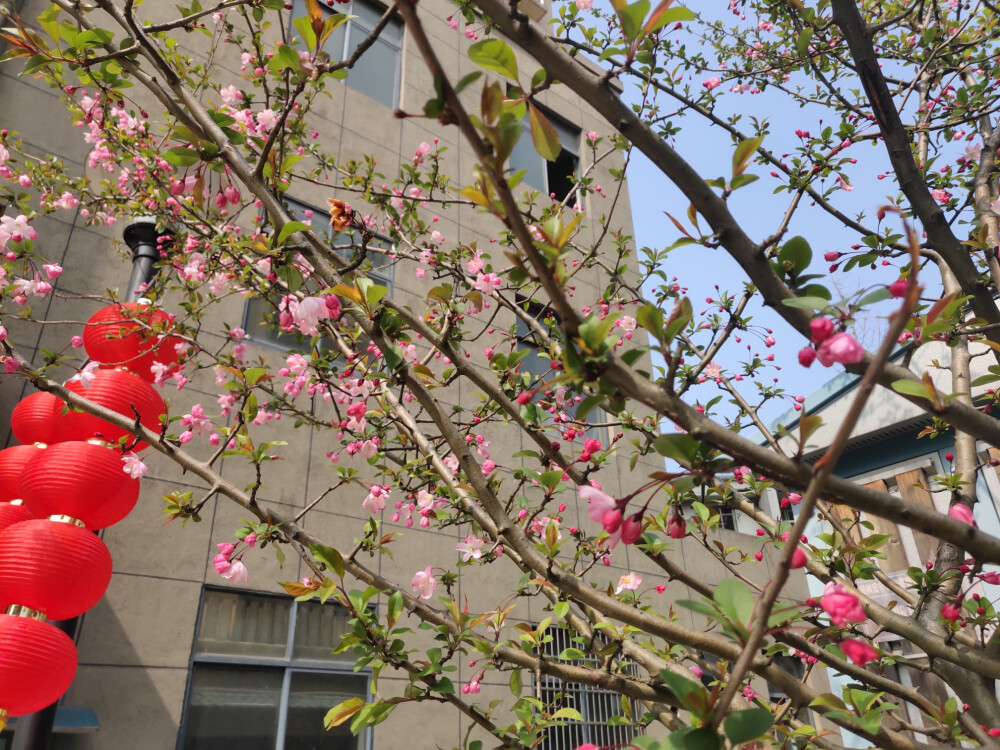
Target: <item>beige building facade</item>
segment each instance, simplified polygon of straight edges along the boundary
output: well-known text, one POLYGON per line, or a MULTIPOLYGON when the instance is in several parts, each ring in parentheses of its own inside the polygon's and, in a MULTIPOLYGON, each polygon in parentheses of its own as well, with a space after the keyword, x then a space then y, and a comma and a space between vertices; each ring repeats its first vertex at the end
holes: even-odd
MULTIPOLYGON (((244 559, 251 575, 248 584, 231 585, 212 570, 217 543, 232 541, 244 515, 224 497, 208 501, 201 522, 163 524, 163 496, 179 492, 204 493, 206 489, 154 451, 148 451, 140 501, 132 515, 103 533, 115 564, 108 593, 83 619, 78 634, 80 669, 67 696, 54 747, 60 750, 146 750, 368 748, 450 748, 464 745, 470 720, 439 704, 402 703, 386 721, 354 740, 343 728, 325 735, 320 723, 326 710, 348 696, 366 694, 370 680, 366 670, 354 671, 354 655, 331 655, 346 619, 334 605, 296 604, 277 584, 310 574, 293 556, 281 566, 271 550, 252 550, 244 559), (93 712, 97 727, 67 718, 75 707, 93 712)), ((389 25, 370 58, 342 83, 330 82, 311 115, 324 143, 340 162, 373 155, 381 172, 391 179, 422 143, 437 139, 448 148, 442 163, 457 185, 470 179, 474 157, 455 129, 421 119, 392 117, 395 107, 418 113, 435 92, 432 78, 403 25, 389 25)), ((46 349, 61 349, 102 302, 84 298, 124 289, 131 268, 119 241, 121 225, 95 229, 70 210, 36 218, 41 254, 65 267, 53 294, 32 309, 38 319, 68 321, 67 325, 8 324, 14 345, 38 362, 46 349)), ((458 568, 456 547, 468 528, 408 528, 392 520, 392 502, 380 516, 386 530, 402 532, 392 555, 364 561, 391 579, 406 582, 428 565, 460 573, 453 593, 473 611, 485 611, 513 602, 512 622, 537 623, 548 615, 539 597, 511 598, 521 574, 506 562, 458 568)), ((337 479, 327 453, 336 447, 330 435, 281 419, 253 428, 255 440, 287 440, 278 451, 282 460, 265 464, 260 503, 294 518, 337 479)), ((3 126, 19 133, 28 152, 53 155, 83 173, 90 147, 70 121, 57 93, 9 63, 0 68, 3 126)), ((589 217, 577 242, 587 248, 600 236, 599 218, 611 212, 617 154, 595 165, 585 133, 610 134, 588 104, 557 84, 540 96, 577 171, 589 170, 608 197, 590 193, 581 199, 589 217)), ((303 517, 304 528, 338 549, 350 549, 370 514, 360 505, 365 493, 356 487, 331 494, 303 517)), ((621 711, 616 698, 580 688, 574 695, 587 722, 553 736, 544 747, 571 750, 579 743, 620 744, 632 737, 625 728, 609 729, 603 722, 621 711)), ((260 307, 232 296, 213 313, 219 325, 243 325, 250 339, 250 358, 262 357, 276 369, 288 355, 287 342, 260 325, 260 307)), ((445 21, 456 9, 445 0, 421 0, 420 11, 445 68, 459 77, 476 69, 465 54, 472 41, 445 21)), ((487 249, 500 228, 495 220, 466 204, 441 209, 435 226, 449 242, 473 243, 487 249)), ((380 264, 373 272, 399 302, 421 310, 429 285, 407 260, 380 264)), ((658 456, 643 458, 632 470, 625 451, 596 475, 608 492, 622 497, 663 466, 658 456)), ((607 567, 597 566, 587 577, 600 588, 634 570, 652 587, 664 578, 635 548, 620 546, 607 567)), ((515 426, 484 428, 493 460, 508 473, 521 464, 515 453, 534 447, 515 426)), ((200 402, 209 414, 218 414, 211 370, 195 375, 184 390, 164 389, 174 415, 200 402)), ((690 538, 670 549, 674 560, 706 582, 718 582, 726 573, 699 541, 690 538)), ((357 16, 332 43, 347 55, 384 9, 372 0, 353 0, 347 11, 357 16)), ((526 182, 544 193, 558 192, 566 176, 540 160, 525 137, 526 182)), ((439 400, 467 412, 480 406, 483 397, 465 383, 436 393, 439 400)), ((294 211, 317 210, 334 194, 317 186, 293 185, 294 211)), ((577 274, 574 295, 583 306, 600 298, 604 283, 598 270, 577 274)), ((478 697, 483 706, 495 697, 510 702, 507 674, 487 670, 478 697)), ((21 380, 0 382, 0 404, 4 418, 27 392, 21 380)), ((238 61, 219 53, 218 87, 242 84, 238 61)), ((633 236, 626 186, 614 206, 613 226, 633 236)), ((381 696, 403 695, 407 677, 387 671, 378 682, 381 696)), ((678 599, 698 598, 674 582, 655 602, 663 613, 678 599)), ((570 505, 562 523, 595 532, 583 506, 570 505)), ((248 481, 247 467, 224 461, 222 475, 240 487, 248 481)), ((751 536, 722 528, 715 534, 722 545, 748 546, 751 536)), ((469 682, 479 670, 464 660, 450 676, 455 686, 469 682)), ((147 2, 139 12, 144 18, 167 18, 174 8, 147 2)), ((19 11, 26 20, 39 15, 45 3, 28 0, 19 11)), ((678 621, 702 629, 688 610, 676 609, 678 621)), ((204 43, 205 36, 179 35, 180 47, 204 43)), ((210 456, 211 446, 195 441, 188 446, 197 455, 210 456)), ((518 51, 521 67, 530 76, 538 66, 518 51)), ((516 329, 514 318, 499 314, 496 326, 516 329)), ((804 581, 794 582, 788 596, 806 596, 804 581)), ((595 432, 607 446, 614 428, 598 428, 595 432)), ((771 560, 759 564, 760 579, 770 578, 771 560)), ((308 407, 321 414, 327 406, 318 399, 308 407)))

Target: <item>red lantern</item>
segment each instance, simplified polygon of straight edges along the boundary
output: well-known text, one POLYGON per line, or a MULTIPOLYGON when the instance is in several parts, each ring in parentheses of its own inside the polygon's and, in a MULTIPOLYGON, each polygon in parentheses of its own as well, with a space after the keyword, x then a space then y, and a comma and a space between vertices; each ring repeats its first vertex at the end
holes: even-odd
POLYGON ((23 399, 14 407, 11 417, 11 429, 18 441, 24 445, 30 445, 37 442, 49 444, 57 441, 56 420, 62 417, 61 412, 64 402, 56 396, 47 392, 39 391, 31 394, 23 399))
POLYGON ((75 441, 51 445, 26 466, 21 476, 20 492, 28 509, 38 517, 64 515, 82 521, 88 529, 94 530, 104 528, 118 522, 128 514, 137 502, 140 481, 125 473, 121 455, 106 445, 75 441))
POLYGON ((96 312, 88 321, 83 334, 84 346, 91 359, 105 365, 125 367, 146 380, 152 381, 154 377, 150 369, 155 360, 169 367, 176 364, 178 356, 175 346, 183 340, 175 336, 161 336, 155 331, 161 331, 170 325, 170 316, 162 310, 134 303, 110 305, 96 312))
POLYGON ((66 692, 72 682, 77 666, 77 654, 73 641, 63 632, 51 624, 27 617, 0 614, 0 709, 6 716, 1 716, 0 725, 10 716, 19 716, 37 711, 55 702, 66 692))
POLYGON ((61 620, 76 617, 94 606, 107 589, 112 573, 112 559, 107 547, 96 534, 75 524, 44 519, 36 519, 17 524, 0 533, 0 600, 43 612, 49 620, 61 620))
POLYGON ((14 502, 0 502, 0 532, 12 525, 25 521, 37 518, 23 503, 20 499, 14 502))
MULTIPOLYGON (((135 410, 139 412, 141 424, 158 433, 161 427, 160 417, 166 410, 163 400, 152 385, 128 371, 102 368, 94 371, 94 377, 86 387, 79 380, 68 382, 66 388, 82 397, 127 417, 134 422, 135 410)), ((130 442, 134 437, 124 429, 110 424, 99 418, 83 412, 71 411, 61 416, 57 424, 58 436, 62 441, 79 441, 97 437, 114 444, 124 437, 130 442)), ((148 443, 140 442, 132 450, 139 451, 147 447, 148 443)), ((59 416, 59 410, 53 410, 59 416)))
POLYGON ((27 463, 42 452, 44 448, 40 446, 30 445, 14 446, 0 451, 0 501, 7 502, 21 497, 19 489, 20 478, 27 463))

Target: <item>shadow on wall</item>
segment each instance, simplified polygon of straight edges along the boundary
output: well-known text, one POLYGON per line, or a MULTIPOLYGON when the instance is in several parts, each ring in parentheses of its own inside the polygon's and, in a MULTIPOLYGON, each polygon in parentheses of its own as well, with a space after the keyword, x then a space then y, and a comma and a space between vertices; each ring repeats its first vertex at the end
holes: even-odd
MULTIPOLYGON (((105 597, 85 616, 79 645, 80 663, 76 677, 64 701, 65 706, 89 708, 97 714, 99 731, 82 734, 57 734, 54 739, 51 750, 130 750, 137 747, 136 740, 140 736, 143 750, 173 750, 176 746, 187 675, 187 663, 178 666, 142 664, 143 659, 132 646, 129 636, 109 601, 105 597)), ((169 606, 170 598, 164 597, 164 606, 169 606)))

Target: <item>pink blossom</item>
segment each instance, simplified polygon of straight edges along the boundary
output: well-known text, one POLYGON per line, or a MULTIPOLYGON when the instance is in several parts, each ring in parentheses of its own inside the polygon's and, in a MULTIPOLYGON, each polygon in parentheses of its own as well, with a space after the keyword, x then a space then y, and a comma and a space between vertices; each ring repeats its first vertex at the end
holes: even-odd
POLYGON ((850 334, 843 332, 834 335, 823 341, 816 352, 816 356, 820 363, 827 367, 835 363, 844 364, 859 363, 864 357, 864 349, 850 334))
POLYGON ((941 616, 945 619, 955 623, 961 616, 961 608, 959 602, 949 602, 941 607, 941 616))
POLYGON ((702 82, 702 85, 706 90, 710 91, 717 87, 721 84, 721 80, 717 77, 711 77, 702 82))
POLYGON ((589 11, 593 6, 593 0, 575 0, 576 7, 581 11, 589 11))
POLYGON ((386 486, 373 485, 362 504, 373 516, 384 509, 389 495, 390 488, 386 486))
POLYGON ((432 566, 428 565, 424 570, 416 572, 413 577, 411 585, 413 591, 419 598, 427 600, 433 596, 437 586, 437 582, 432 571, 432 566))
POLYGON ((742 691, 743 696, 748 700, 754 700, 759 694, 749 685, 745 685, 742 691))
POLYGON ((893 298, 900 298, 904 296, 909 282, 905 279, 900 279, 890 284, 888 288, 893 298))
POLYGON ((277 123, 278 118, 272 109, 268 108, 257 114, 256 118, 259 129, 263 132, 270 131, 277 123))
POLYGON ((246 583, 249 579, 248 570, 240 559, 231 562, 230 568, 221 574, 222 577, 227 579, 234 583, 246 583))
POLYGON ((147 472, 147 467, 138 457, 135 453, 131 452, 122 457, 123 465, 123 471, 128 474, 133 479, 141 479, 147 472))
POLYGON ((57 264, 44 264, 43 267, 49 280, 56 280, 63 272, 63 268, 57 264))
POLYGON ((793 569, 799 569, 805 567, 807 560, 807 556, 801 547, 796 547, 792 555, 790 566, 793 569))
POLYGON ((82 348, 84 344, 82 336, 73 336, 71 340, 71 344, 73 348, 78 349, 82 348))
POLYGON ((973 510, 963 503, 956 503, 949 508, 948 515, 953 518, 964 523, 975 527, 977 525, 975 521, 973 510))
POLYGON ((859 599, 848 591, 843 585, 829 582, 826 586, 820 602, 822 609, 828 614, 835 625, 842 626, 848 623, 857 623, 864 622, 867 618, 859 599))
POLYGON ((616 501, 611 497, 598 488, 588 485, 582 485, 578 487, 578 493, 581 498, 588 502, 588 514, 592 521, 599 524, 603 523, 603 518, 607 512, 616 509, 617 505, 616 501))
POLYGON ((486 540, 481 539, 470 533, 464 540, 456 545, 455 549, 462 554, 462 562, 468 562, 471 560, 479 560, 482 556, 482 548, 485 544, 486 540))
POLYGON ((668 527, 668 535, 674 539, 683 539, 687 532, 685 520, 678 510, 669 518, 668 527))
POLYGON ((953 197, 947 190, 941 189, 935 189, 931 191, 931 193, 934 200, 941 204, 945 204, 953 197))
POLYGON ((805 347, 798 352, 798 360, 801 366, 809 368, 816 359, 816 351, 810 347, 805 347))
POLYGON ((879 658, 878 652, 866 643, 857 639, 848 638, 843 640, 838 644, 840 648, 848 658, 857 665, 863 668, 871 661, 879 658))
POLYGON ((813 344, 820 344, 831 336, 834 330, 834 323, 828 318, 819 317, 810 321, 810 339, 813 344))
POLYGON ((628 574, 621 576, 618 585, 615 590, 615 595, 627 590, 634 591, 638 588, 642 581, 642 577, 635 573, 630 571, 628 574))

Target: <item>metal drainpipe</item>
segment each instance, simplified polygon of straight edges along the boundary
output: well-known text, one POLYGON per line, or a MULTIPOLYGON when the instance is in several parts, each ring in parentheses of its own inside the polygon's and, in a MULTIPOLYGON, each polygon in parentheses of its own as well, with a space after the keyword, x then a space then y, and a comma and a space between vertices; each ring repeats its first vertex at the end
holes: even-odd
MULTIPOLYGON (((123 299, 127 301, 134 301, 145 294, 139 289, 152 280, 156 272, 154 265, 160 257, 156 239, 165 234, 172 234, 171 230, 157 231, 155 217, 141 216, 131 220, 123 229, 123 239, 132 251, 132 271, 123 299)), ((32 714, 18 717, 10 750, 48 750, 51 746, 55 718, 60 701, 32 714)), ((51 623, 76 641, 81 617, 59 621, 51 623)), ((0 0, 1 8, 4 0, 0 0)))

